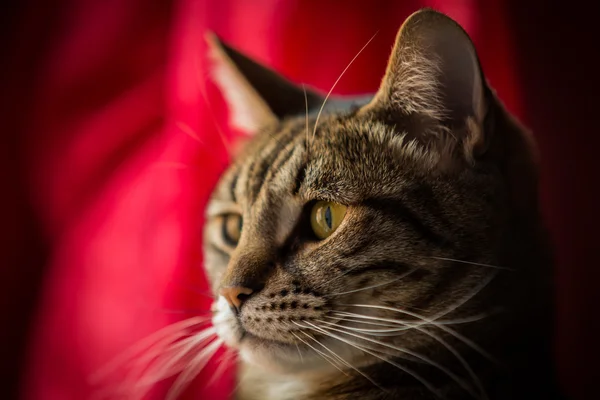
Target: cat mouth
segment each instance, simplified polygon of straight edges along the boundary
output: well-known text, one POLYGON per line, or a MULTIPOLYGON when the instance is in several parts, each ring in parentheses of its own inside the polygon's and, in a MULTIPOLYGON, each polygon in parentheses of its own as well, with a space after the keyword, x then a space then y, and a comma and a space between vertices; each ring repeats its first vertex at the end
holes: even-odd
POLYGON ((264 320, 256 321, 256 316, 252 317, 252 322, 248 323, 250 319, 234 313, 228 308, 222 307, 213 319, 213 324, 217 329, 217 334, 229 348, 234 349, 245 362, 277 373, 291 373, 328 370, 330 364, 325 361, 314 348, 320 349, 323 345, 335 352, 351 357, 341 344, 308 328, 319 318, 310 319, 306 318, 301 320, 299 316, 275 317, 269 322, 264 320))
POLYGON ((239 316, 232 315, 228 312, 224 312, 213 319, 213 324, 217 329, 217 335, 230 347, 238 350, 244 347, 277 348, 284 346, 295 346, 291 341, 293 337, 287 328, 276 324, 266 325, 267 327, 261 330, 258 326, 246 326, 239 316))

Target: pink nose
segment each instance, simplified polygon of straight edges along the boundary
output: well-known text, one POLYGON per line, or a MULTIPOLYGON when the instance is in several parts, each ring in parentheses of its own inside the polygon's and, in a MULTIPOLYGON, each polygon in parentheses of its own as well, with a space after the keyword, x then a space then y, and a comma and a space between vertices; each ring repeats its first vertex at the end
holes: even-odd
POLYGON ((253 292, 253 290, 249 288, 240 286, 234 286, 220 289, 220 294, 225 298, 229 305, 239 311, 239 310, 243 303, 253 292))

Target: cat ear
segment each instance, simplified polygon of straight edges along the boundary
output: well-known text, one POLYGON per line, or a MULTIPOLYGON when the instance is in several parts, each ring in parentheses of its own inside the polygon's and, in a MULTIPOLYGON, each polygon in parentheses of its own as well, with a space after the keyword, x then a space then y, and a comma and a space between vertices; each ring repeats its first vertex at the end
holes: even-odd
MULTIPOLYGON (((432 133, 450 129, 454 132, 465 132, 470 135, 481 135, 482 130, 477 128, 481 126, 486 112, 486 87, 475 48, 466 32, 454 21, 445 15, 430 9, 424 9, 413 14, 407 19, 400 29, 380 88, 372 101, 366 108, 384 109, 399 116, 416 116, 421 126, 427 126, 423 134, 432 133)), ((482 141, 480 137, 462 138, 474 145, 482 141)), ((420 138, 427 140, 433 138, 420 138)))
POLYGON ((305 112, 307 103, 310 110, 322 104, 323 98, 312 90, 306 89, 306 97, 303 89, 293 84, 282 76, 253 60, 221 41, 214 33, 210 32, 206 36, 212 61, 212 77, 222 93, 229 106, 230 123, 236 128, 248 133, 254 133, 262 127, 276 122, 284 117, 305 112))

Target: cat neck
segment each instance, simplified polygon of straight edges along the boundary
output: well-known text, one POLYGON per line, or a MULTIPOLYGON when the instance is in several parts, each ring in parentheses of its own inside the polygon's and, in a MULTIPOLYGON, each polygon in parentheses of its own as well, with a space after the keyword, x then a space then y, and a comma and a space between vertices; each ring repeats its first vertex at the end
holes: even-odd
MULTIPOLYGON (((448 400, 454 399, 481 398, 479 391, 483 386, 489 400, 527 400, 531 398, 559 399, 554 381, 549 343, 542 343, 535 334, 517 341, 507 341, 495 348, 493 353, 502 352, 509 356, 498 363, 491 362, 480 355, 459 346, 455 347, 462 355, 464 364, 468 364, 480 381, 480 387, 473 383, 472 377, 467 373, 458 374, 459 380, 467 382, 475 393, 474 398, 453 378, 439 368, 425 363, 412 363, 408 366, 406 360, 401 358, 391 358, 361 369, 360 375, 353 371, 305 374, 279 374, 241 361, 236 399, 241 400, 313 400, 322 399, 341 400, 350 399, 373 400, 387 398, 400 398, 404 400, 431 400, 442 398, 435 395, 434 391, 448 400), (543 397, 536 397, 542 393, 543 397)), ((461 362, 451 355, 444 357, 439 354, 435 358, 438 365, 442 365, 451 371, 461 371, 461 362)))
POLYGON ((252 365, 240 360, 238 376, 238 385, 235 398, 238 400, 267 400, 271 399, 284 400, 292 400, 311 399, 319 389, 324 382, 343 382, 341 373, 337 374, 278 374, 255 365, 252 365))

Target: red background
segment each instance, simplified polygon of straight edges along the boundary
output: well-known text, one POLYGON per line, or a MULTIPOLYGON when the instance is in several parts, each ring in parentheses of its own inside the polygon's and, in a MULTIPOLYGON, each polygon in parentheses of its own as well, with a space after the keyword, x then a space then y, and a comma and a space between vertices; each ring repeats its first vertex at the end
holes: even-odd
MULTIPOLYGON (((34 0, 3 3, 1 11, 1 86, 0 185, 4 190, 0 205, 1 236, 0 303, 0 374, 2 398, 47 399, 90 399, 89 374, 137 340, 185 315, 169 313, 166 309, 207 309, 209 300, 193 289, 206 287, 201 264, 200 237, 204 204, 228 158, 217 129, 226 131, 223 101, 207 79, 203 33, 210 28, 230 43, 295 80, 327 91, 349 61, 376 31, 378 35, 347 72, 333 93, 345 94, 373 92, 379 83, 396 32, 405 17, 422 6, 433 6, 458 20, 475 40, 486 75, 508 107, 534 130, 542 156, 542 204, 557 249, 557 358, 563 384, 572 398, 588 399, 597 380, 600 331, 596 319, 598 264, 595 246, 599 221, 595 194, 598 134, 593 117, 597 109, 598 82, 593 10, 553 2, 505 0, 405 1, 252 1, 34 0)), ((223 398, 233 388, 231 373, 212 386, 205 385, 214 364, 189 389, 185 398, 223 398)), ((151 398, 163 398, 166 386, 158 384, 151 398)))

